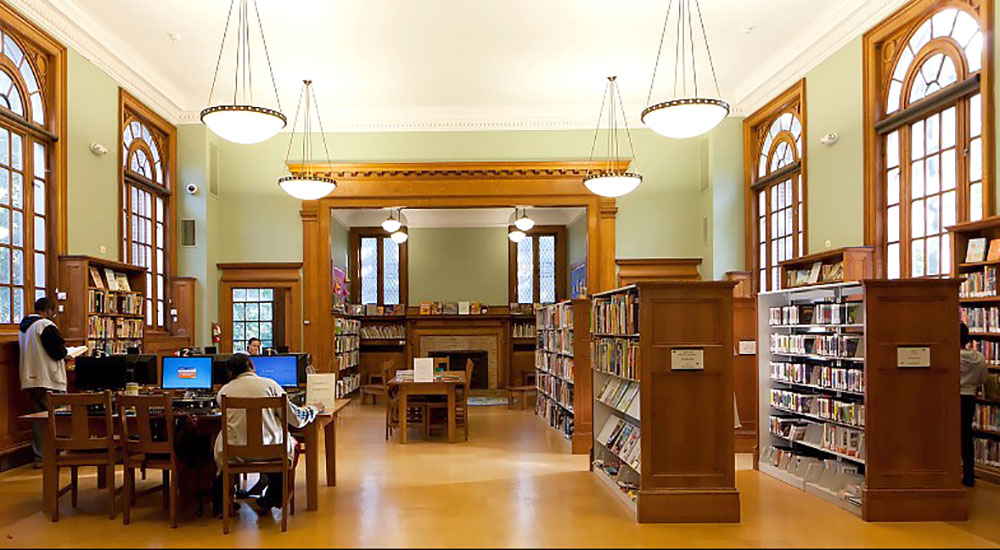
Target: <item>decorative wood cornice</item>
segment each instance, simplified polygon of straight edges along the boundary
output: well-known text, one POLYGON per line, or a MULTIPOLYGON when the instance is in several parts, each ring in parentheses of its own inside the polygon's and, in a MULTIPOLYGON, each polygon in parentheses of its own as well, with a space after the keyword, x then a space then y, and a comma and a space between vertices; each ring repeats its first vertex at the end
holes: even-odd
POLYGON ((618 285, 623 286, 641 282, 663 282, 687 280, 700 280, 699 266, 702 262, 702 258, 647 258, 625 259, 620 258, 615 260, 619 268, 618 285))
MULTIPOLYGON (((570 161, 554 162, 550 161, 508 162, 429 162, 407 163, 288 163, 289 170, 294 174, 305 172, 317 173, 340 180, 448 179, 463 178, 515 179, 571 179, 583 178, 589 173, 606 173, 608 161, 570 161)), ((614 171, 626 171, 629 165, 628 161, 611 162, 614 171)))

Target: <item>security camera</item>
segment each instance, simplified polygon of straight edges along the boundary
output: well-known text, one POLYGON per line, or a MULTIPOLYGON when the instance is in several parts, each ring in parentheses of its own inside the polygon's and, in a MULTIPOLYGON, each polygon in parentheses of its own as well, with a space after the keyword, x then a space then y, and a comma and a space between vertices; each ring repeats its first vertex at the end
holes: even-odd
POLYGON ((197 185, 193 183, 188 183, 186 186, 186 192, 191 195, 195 195, 197 194, 199 189, 197 185))
POLYGON ((97 156, 101 156, 106 155, 108 151, 106 147, 98 143, 95 142, 90 144, 90 149, 93 154, 97 156))
POLYGON ((820 138, 820 143, 826 146, 831 146, 839 141, 839 136, 837 132, 832 132, 827 134, 820 138))

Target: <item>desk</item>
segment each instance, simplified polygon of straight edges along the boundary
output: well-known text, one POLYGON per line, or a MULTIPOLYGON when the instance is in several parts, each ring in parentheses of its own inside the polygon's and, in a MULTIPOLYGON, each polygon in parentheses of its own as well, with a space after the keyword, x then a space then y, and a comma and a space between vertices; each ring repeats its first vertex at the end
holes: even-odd
MULTIPOLYGON (((305 441, 307 511, 318 511, 319 465, 319 446, 321 429, 325 440, 326 476, 326 486, 331 487, 336 485, 336 446, 335 419, 338 413, 350 403, 350 399, 338 399, 334 408, 318 415, 315 421, 293 432, 303 434, 305 441)), ((19 420, 30 422, 41 422, 44 428, 43 483, 44 509, 51 514, 55 503, 54 496, 58 489, 58 480, 55 475, 55 466, 52 436, 48 421, 48 411, 19 416, 19 420)), ((221 429, 221 413, 194 415, 200 426, 204 426, 217 434, 221 429)), ((103 417, 89 417, 94 427, 103 426, 103 417)), ((69 426, 70 416, 56 416, 56 422, 69 426)), ((118 414, 114 414, 115 425, 119 427, 118 414)))
MULTIPOLYGON (((448 442, 455 443, 456 403, 456 387, 466 385, 465 371, 451 371, 446 373, 435 374, 434 382, 414 382, 412 373, 397 372, 396 377, 389 381, 390 388, 395 388, 398 394, 399 442, 403 444, 407 443, 407 403, 409 395, 447 395, 448 422, 447 426, 448 442)), ((466 407, 466 416, 469 411, 466 407)))

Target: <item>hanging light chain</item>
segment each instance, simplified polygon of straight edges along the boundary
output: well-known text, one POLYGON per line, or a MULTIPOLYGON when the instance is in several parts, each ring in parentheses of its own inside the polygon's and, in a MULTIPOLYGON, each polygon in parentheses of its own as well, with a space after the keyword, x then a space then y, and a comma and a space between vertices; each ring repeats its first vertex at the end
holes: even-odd
POLYGON ((272 66, 266 41, 264 37, 264 33, 258 7, 255 0, 254 5, 255 11, 257 18, 265 56, 272 82, 272 86, 274 91, 279 112, 281 109, 280 97, 278 92, 272 66))
POLYGON ((281 104, 263 28, 258 6, 255 0, 231 0, 230 8, 228 12, 212 82, 207 103, 211 105, 217 84, 229 28, 232 21, 233 11, 237 12, 237 20, 234 79, 234 86, 232 102, 235 106, 241 102, 253 104, 252 55, 249 2, 253 2, 254 16, 256 17, 278 111, 281 111, 281 104))
POLYGON ((628 171, 633 172, 638 172, 638 164, 637 157, 635 153, 627 119, 626 111, 624 105, 620 92, 620 88, 616 89, 622 114, 623 123, 628 142, 631 155, 631 160, 630 167, 628 171))
POLYGON ((302 101, 303 97, 305 93, 305 87, 301 90, 300 95, 296 109, 295 119, 293 119, 293 123, 292 132, 289 141, 288 148, 287 148, 285 161, 287 166, 290 159, 290 152, 293 144, 298 118, 299 113, 301 109, 302 101))
POLYGON ((714 65, 714 61, 711 52, 707 37, 707 33, 703 21, 702 14, 698 0, 695 0, 695 6, 697 10, 699 23, 701 27, 702 33, 706 46, 706 50, 717 94, 721 99, 721 93, 717 78, 717 76, 714 65))
POLYGON ((663 28, 661 34, 660 41, 654 66, 654 69, 646 102, 647 106, 651 101, 656 75, 664 41, 666 34, 669 21, 669 15, 673 1, 671 0, 668 4, 667 15, 665 18, 663 28))
POLYGON ((586 176, 589 177, 591 173, 591 165, 592 167, 594 153, 596 149, 596 144, 599 136, 599 132, 601 121, 603 118, 605 102, 608 96, 607 91, 607 86, 611 84, 609 83, 602 93, 602 102, 599 111, 599 117, 595 131, 592 147, 588 161, 586 176))
MULTIPOLYGON (((707 35, 699 0, 677 0, 678 7, 676 27, 677 39, 675 46, 673 98, 676 99, 688 96, 688 76, 687 64, 691 64, 691 82, 695 97, 699 97, 697 51, 695 40, 694 20, 698 21, 717 96, 721 97, 721 92, 707 35)), ((660 61, 674 2, 671 0, 668 5, 647 97, 647 106, 651 103, 660 61)))
POLYGON ((227 15, 226 26, 225 24, 224 32, 220 46, 220 49, 215 70, 208 100, 208 104, 211 104, 218 76, 219 68, 221 64, 221 59, 223 54, 225 42, 227 35, 233 9, 235 5, 235 0, 231 0, 231 4, 230 9, 227 15))

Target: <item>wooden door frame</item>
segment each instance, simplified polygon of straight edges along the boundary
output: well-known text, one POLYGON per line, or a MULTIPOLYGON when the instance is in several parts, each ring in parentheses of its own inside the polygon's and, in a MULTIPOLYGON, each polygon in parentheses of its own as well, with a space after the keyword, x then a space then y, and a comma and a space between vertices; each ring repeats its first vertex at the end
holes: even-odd
MULTIPOLYGON (((303 281, 307 290, 304 313, 304 349, 313 355, 316 365, 326 365, 331 352, 332 273, 330 231, 332 208, 380 208, 401 206, 427 208, 509 207, 524 205, 543 207, 585 207, 587 211, 587 266, 588 292, 611 289, 615 283, 615 227, 617 207, 614 199, 594 195, 583 185, 583 178, 589 173, 603 172, 609 166, 605 160, 591 162, 583 161, 378 163, 289 163, 288 167, 293 174, 309 171, 333 177, 339 184, 331 196, 317 201, 303 201, 300 213, 303 229, 303 281)), ((626 171, 628 161, 610 164, 613 171, 626 171)))
POLYGON ((301 305, 302 301, 301 280, 300 271, 303 263, 292 262, 288 263, 221 263, 216 265, 220 273, 219 286, 219 315, 222 337, 219 352, 231 352, 233 343, 231 330, 232 324, 232 289, 237 287, 254 288, 279 288, 285 290, 285 321, 284 332, 285 342, 291 351, 299 351, 301 347, 301 305))

